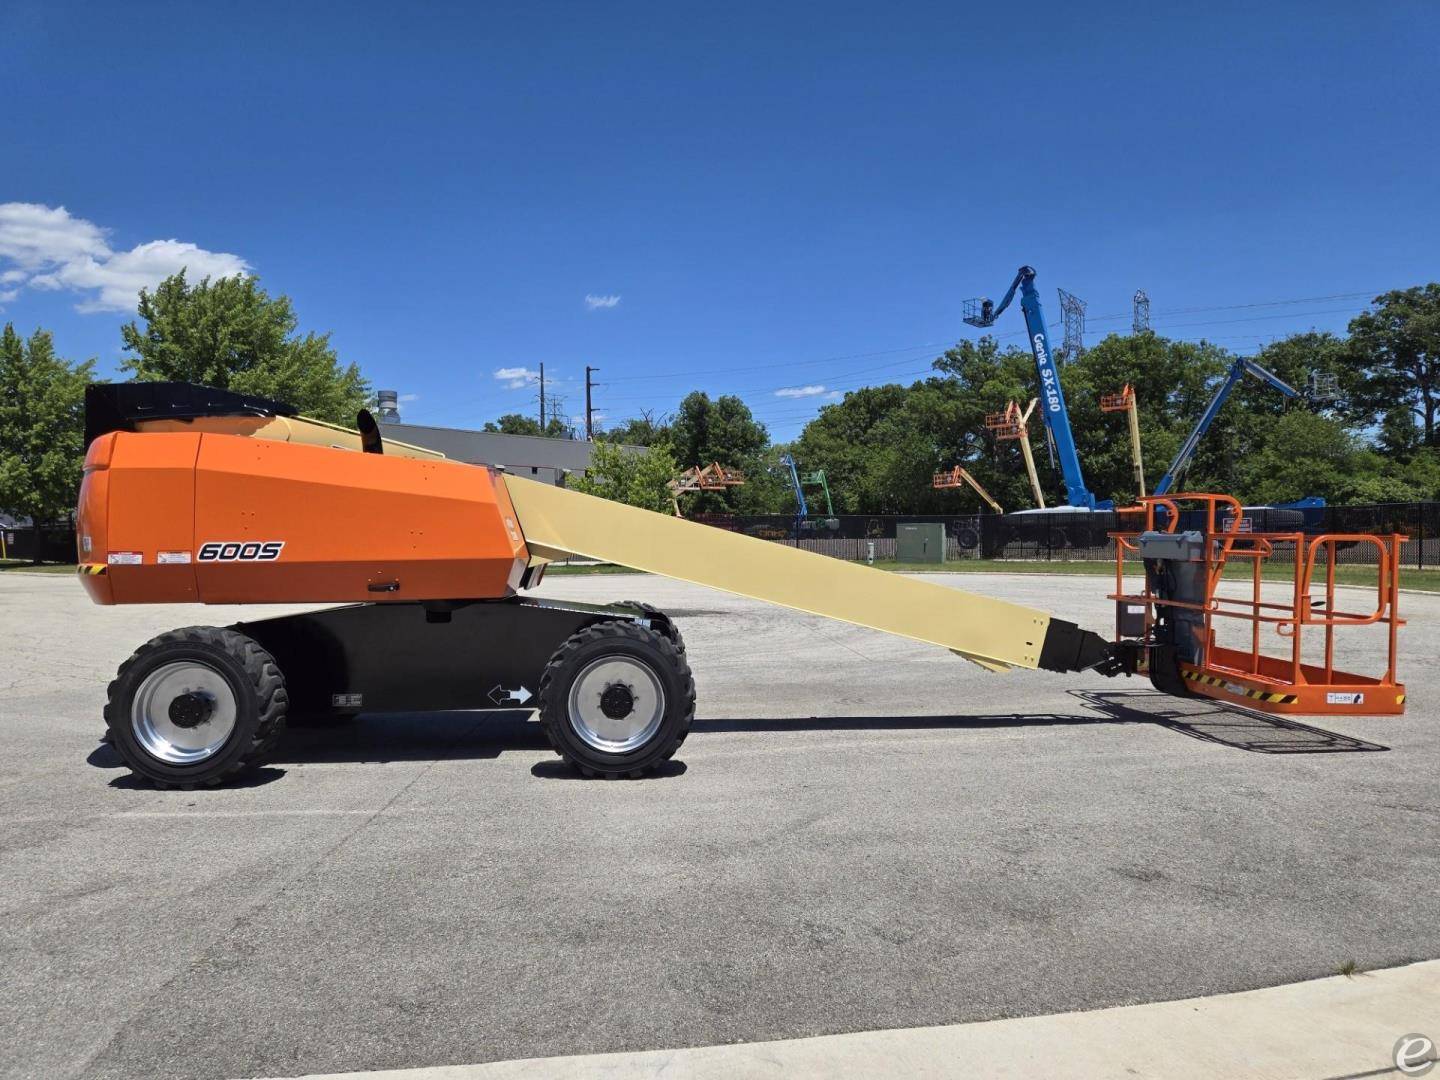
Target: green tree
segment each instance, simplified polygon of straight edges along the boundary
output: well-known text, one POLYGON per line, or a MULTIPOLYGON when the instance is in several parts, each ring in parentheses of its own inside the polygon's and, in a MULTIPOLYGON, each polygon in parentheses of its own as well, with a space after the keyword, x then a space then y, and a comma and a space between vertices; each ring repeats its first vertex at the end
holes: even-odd
POLYGON ((370 399, 370 388, 355 364, 342 365, 329 342, 329 334, 297 333, 298 321, 288 297, 271 298, 253 275, 203 280, 191 286, 182 271, 162 281, 153 293, 142 288, 137 309, 144 328, 133 321, 121 328, 127 358, 122 366, 140 379, 182 381, 274 398, 296 406, 305 415, 349 426, 370 399))
POLYGON ((595 438, 601 441, 637 446, 650 446, 662 443, 668 443, 670 439, 670 428, 664 420, 657 420, 652 412, 644 412, 640 416, 629 418, 622 423, 614 425, 596 433, 595 438))
POLYGON ((496 421, 485 422, 484 431, 514 435, 543 436, 553 438, 574 438, 574 432, 567 422, 560 417, 552 416, 548 419, 544 432, 536 418, 523 414, 511 413, 500 416, 496 421))
POLYGON ((677 473, 677 466, 667 447, 660 445, 647 448, 641 452, 627 450, 614 443, 596 441, 585 476, 571 479, 570 486, 580 492, 659 512, 670 512, 671 507, 668 483, 677 473))
POLYGON ((1375 308, 1356 317, 1349 325, 1357 363, 1365 368, 1364 400, 1371 406, 1371 416, 1382 414, 1398 402, 1410 406, 1419 416, 1426 446, 1437 446, 1437 412, 1440 408, 1440 284, 1434 283, 1388 292, 1374 299, 1375 308))
POLYGON ((769 442, 766 427, 755 420, 750 409, 739 397, 727 394, 713 400, 704 391, 695 391, 684 397, 670 426, 670 441, 677 459, 688 465, 702 465, 714 462, 733 467, 742 467, 762 452, 769 442))
POLYGON ((825 470, 837 513, 961 512, 973 510, 968 492, 957 500, 955 492, 933 490, 930 479, 937 470, 964 460, 974 465, 977 476, 988 487, 1003 475, 988 456, 995 444, 983 427, 983 412, 974 426, 965 421, 967 402, 959 380, 933 377, 907 387, 895 384, 864 388, 846 394, 840 403, 826 406, 804 430, 792 449, 800 471, 825 470))
POLYGON ((24 341, 9 323, 0 334, 0 507, 15 515, 30 517, 35 527, 35 562, 40 561, 40 523, 58 518, 74 507, 83 466, 84 388, 92 379, 94 360, 74 365, 55 355, 51 334, 39 329, 24 341))

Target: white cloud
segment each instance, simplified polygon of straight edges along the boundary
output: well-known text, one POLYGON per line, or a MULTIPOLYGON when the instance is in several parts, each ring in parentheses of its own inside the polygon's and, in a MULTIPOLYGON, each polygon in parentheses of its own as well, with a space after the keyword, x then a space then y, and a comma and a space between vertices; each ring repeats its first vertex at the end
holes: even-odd
MULTIPOLYGON (((786 387, 775 391, 775 396, 785 398, 800 398, 817 396, 827 394, 827 388, 823 385, 814 384, 794 387, 786 387)), ((832 391, 830 395, 836 393, 832 391)))
POLYGON ((33 271, 88 256, 104 256, 110 251, 102 230, 91 222, 71 216, 65 208, 29 203, 0 203, 0 257, 15 263, 24 271, 33 271))
POLYGON ((621 301, 621 296, 617 294, 604 295, 588 294, 584 297, 587 309, 592 311, 604 309, 614 309, 621 301))
POLYGON ((30 203, 0 203, 0 261, 15 264, 0 274, 0 284, 23 284, 36 289, 72 291, 83 295, 75 309, 83 313, 133 310, 141 288, 154 288, 160 281, 184 268, 191 280, 248 273, 250 266, 238 255, 209 251, 194 244, 171 239, 145 242, 127 251, 113 251, 106 238, 107 231, 85 219, 74 217, 64 208, 30 203))
MULTIPOLYGON (((539 379, 539 372, 521 366, 500 368, 494 371, 493 377, 505 383, 507 389, 519 389, 537 383, 539 379)), ((551 381, 547 379, 547 384, 551 381)))
POLYGON ((421 395, 417 393, 405 393, 398 396, 398 402, 403 403, 410 403, 420 400, 421 395))
POLYGON ((8 303, 14 300, 19 296, 19 289, 6 289, 0 291, 0 304, 8 303))

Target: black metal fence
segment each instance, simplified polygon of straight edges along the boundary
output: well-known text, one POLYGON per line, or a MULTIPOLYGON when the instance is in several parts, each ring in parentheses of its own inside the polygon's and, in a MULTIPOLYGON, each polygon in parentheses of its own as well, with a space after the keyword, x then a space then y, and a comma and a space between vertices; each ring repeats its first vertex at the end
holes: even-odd
MULTIPOLYGON (((67 521, 41 525, 38 539, 41 562, 72 563, 77 562, 74 526, 67 521)), ((37 542, 37 532, 30 524, 0 527, 0 558, 34 560, 37 542)))
MULTIPOLYGON (((696 515, 695 521, 849 560, 891 561, 896 558, 896 527, 902 523, 940 523, 945 527, 947 560, 986 559, 1083 561, 1114 559, 1114 544, 1107 533, 1135 527, 1135 518, 1108 512, 1084 513, 1060 512, 999 515, 858 515, 812 516, 802 521, 791 515, 696 515)), ((1440 568, 1440 501, 1290 509, 1272 508, 1246 509, 1241 528, 1247 531, 1386 535, 1397 532, 1409 538, 1401 545, 1402 563, 1407 568, 1440 568)), ((74 529, 69 521, 42 525, 39 535, 41 561, 69 563, 76 562, 74 529)), ((37 532, 27 525, 0 528, 4 556, 13 559, 33 559, 37 532)), ((1337 564, 1374 564, 1377 555, 1373 544, 1343 545, 1337 553, 1337 564)))
MULTIPOLYGON (((697 515, 695 521, 849 560, 892 561, 896 556, 896 526, 913 523, 940 523, 945 527, 947 560, 974 559, 1048 560, 1077 561, 1114 559, 1114 544, 1108 533, 1136 528, 1136 517, 1112 512, 1060 512, 999 515, 861 515, 811 516, 802 521, 791 515, 697 515)), ((1413 568, 1440 568, 1440 502, 1427 502, 1287 509, 1277 508, 1245 509, 1241 529, 1251 532, 1280 532, 1374 534, 1400 533, 1410 538, 1402 544, 1403 565, 1413 568)), ((1373 564, 1377 559, 1374 545, 1359 543, 1338 546, 1336 563, 1373 564)), ((1200 522, 1181 524, 1201 528, 1200 522)))

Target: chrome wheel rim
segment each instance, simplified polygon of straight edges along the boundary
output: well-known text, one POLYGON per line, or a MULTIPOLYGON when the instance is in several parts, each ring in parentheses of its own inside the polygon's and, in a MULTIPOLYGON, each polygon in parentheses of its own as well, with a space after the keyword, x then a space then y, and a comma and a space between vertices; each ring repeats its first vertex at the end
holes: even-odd
POLYGON ((620 754, 634 750, 649 741, 659 729, 665 713, 665 693, 659 677, 649 665, 638 659, 612 654, 592 661, 574 679, 568 697, 569 722, 576 735, 591 748, 605 753, 620 754), (628 702, 629 710, 621 713, 628 702))
POLYGON ((164 763, 174 765, 189 765, 204 761, 218 753, 229 739, 236 725, 238 706, 232 686, 218 670, 200 661, 184 660, 161 665, 145 676, 132 699, 131 726, 135 739, 146 753, 164 763))

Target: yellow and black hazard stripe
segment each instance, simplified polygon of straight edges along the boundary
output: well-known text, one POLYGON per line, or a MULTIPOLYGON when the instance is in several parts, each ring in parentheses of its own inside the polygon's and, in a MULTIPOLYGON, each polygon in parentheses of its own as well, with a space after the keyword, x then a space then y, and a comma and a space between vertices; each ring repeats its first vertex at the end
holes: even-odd
POLYGON ((1229 692, 1255 700, 1275 704, 1294 704, 1298 699, 1298 695, 1270 692, 1247 688, 1226 679, 1189 670, 1182 671, 1184 678, 1207 685, 1221 687, 1229 692))
POLYGON ((77 566, 77 573, 81 576, 96 576, 105 574, 107 570, 106 564, 100 563, 82 563, 77 566))

